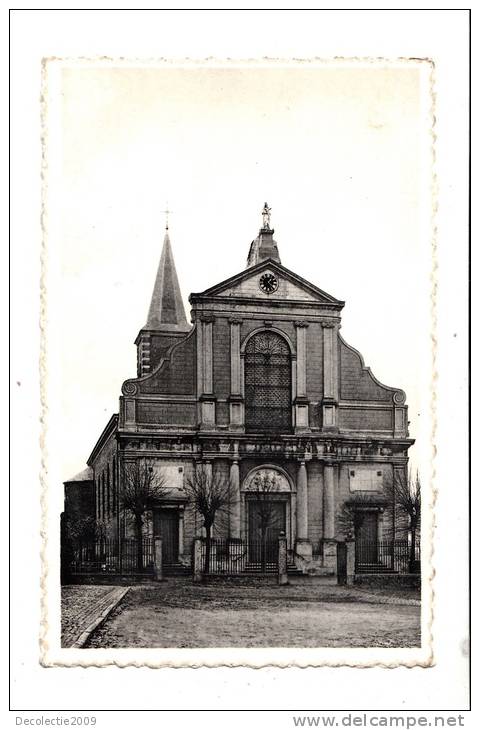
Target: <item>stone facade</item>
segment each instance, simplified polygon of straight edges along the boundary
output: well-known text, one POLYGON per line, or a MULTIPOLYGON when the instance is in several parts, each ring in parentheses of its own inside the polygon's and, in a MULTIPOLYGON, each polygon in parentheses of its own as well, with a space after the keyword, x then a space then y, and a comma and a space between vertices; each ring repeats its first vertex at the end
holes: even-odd
POLYGON ((290 553, 302 569, 335 569, 336 541, 348 537, 342 514, 346 503, 371 513, 370 527, 378 537, 395 533, 395 516, 388 495, 396 471, 405 473, 410 444, 404 391, 381 384, 364 364, 363 359, 340 335, 342 302, 282 266, 272 231, 267 223, 251 245, 247 269, 201 293, 190 294, 191 324, 187 326, 167 232, 147 325, 137 335, 137 377, 124 381, 118 415, 112 417, 87 462, 93 469, 98 519, 104 521, 110 536, 130 535, 128 520, 119 510, 123 462, 146 458, 166 478, 169 494, 160 508, 163 518, 146 520, 145 530, 149 535, 161 530, 164 517, 177 532, 175 561, 189 563, 193 538, 202 534, 202 521, 188 502, 184 480, 202 463, 230 481, 231 506, 226 517, 214 525, 215 536, 249 541, 252 528, 249 486, 255 473, 275 474, 275 495, 290 553))

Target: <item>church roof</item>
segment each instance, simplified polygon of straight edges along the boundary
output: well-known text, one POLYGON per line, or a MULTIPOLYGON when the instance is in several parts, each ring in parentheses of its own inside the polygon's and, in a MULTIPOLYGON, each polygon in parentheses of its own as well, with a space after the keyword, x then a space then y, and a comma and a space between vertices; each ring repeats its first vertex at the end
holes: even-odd
POLYGON ((275 296, 271 297, 262 294, 255 283, 252 289, 256 294, 251 293, 250 287, 241 286, 250 280, 257 281, 259 274, 264 271, 274 272, 284 279, 290 282, 293 286, 291 298, 285 301, 303 300, 304 304, 315 306, 321 305, 332 309, 339 310, 343 308, 345 302, 334 297, 276 261, 270 258, 262 261, 215 285, 200 293, 192 293, 189 300, 193 303, 196 299, 216 297, 226 297, 231 301, 236 297, 238 301, 254 297, 259 301, 278 301, 275 296))
POLYGON ((261 228, 257 237, 251 244, 247 261, 247 267, 255 266, 257 264, 270 258, 280 264, 281 262, 276 241, 273 238, 274 229, 266 228, 261 228))
POLYGON ((247 268, 254 266, 268 259, 275 261, 281 265, 281 262, 276 241, 273 238, 274 229, 270 228, 270 223, 271 209, 266 201, 262 213, 263 222, 258 235, 251 243, 247 260, 247 268))
POLYGON ((93 471, 91 467, 87 467, 72 478, 69 479, 64 483, 75 482, 92 481, 93 477, 93 471))
POLYGON ((162 252, 156 277, 145 329, 152 330, 173 331, 186 332, 190 330, 186 317, 174 261, 168 230, 165 234, 162 252))

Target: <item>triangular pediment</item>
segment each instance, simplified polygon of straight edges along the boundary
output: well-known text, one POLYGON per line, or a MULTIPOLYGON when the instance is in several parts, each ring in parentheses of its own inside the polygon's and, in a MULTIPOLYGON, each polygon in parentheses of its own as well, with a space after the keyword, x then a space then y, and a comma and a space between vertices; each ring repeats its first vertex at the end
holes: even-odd
POLYGON ((325 292, 272 259, 267 259, 212 287, 199 294, 192 296, 203 296, 225 298, 255 299, 275 301, 295 301, 334 305, 342 307, 344 303, 325 292), (264 278, 269 274, 274 278, 264 278))

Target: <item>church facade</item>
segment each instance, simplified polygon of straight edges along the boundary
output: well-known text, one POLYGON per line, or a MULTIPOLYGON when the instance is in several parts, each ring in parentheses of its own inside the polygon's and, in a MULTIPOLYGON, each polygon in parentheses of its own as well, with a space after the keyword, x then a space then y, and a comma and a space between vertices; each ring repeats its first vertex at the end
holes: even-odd
POLYGON ((118 538, 131 534, 131 526, 121 507, 122 473, 125 463, 145 459, 165 479, 168 495, 153 507, 145 526, 146 534, 164 536, 166 562, 190 564, 192 540, 202 534, 202 519, 188 499, 186 481, 200 465, 229 482, 231 501, 226 518, 214 525, 213 537, 248 543, 256 527, 253 485, 266 476, 274 486, 269 495, 276 517, 274 533, 285 532, 288 550, 301 570, 335 571, 337 541, 348 538, 345 515, 361 511, 362 519, 356 523, 357 538, 395 537, 396 518, 391 486, 406 473, 410 440, 405 392, 380 383, 365 366, 361 354, 344 341, 340 333, 342 302, 283 266, 270 224, 270 211, 265 204, 262 228, 250 247, 246 269, 204 291, 190 294, 191 324, 187 323, 167 228, 147 321, 137 336, 137 375, 123 382, 118 414, 112 416, 87 461, 94 474, 96 518, 104 523, 109 537, 118 538))

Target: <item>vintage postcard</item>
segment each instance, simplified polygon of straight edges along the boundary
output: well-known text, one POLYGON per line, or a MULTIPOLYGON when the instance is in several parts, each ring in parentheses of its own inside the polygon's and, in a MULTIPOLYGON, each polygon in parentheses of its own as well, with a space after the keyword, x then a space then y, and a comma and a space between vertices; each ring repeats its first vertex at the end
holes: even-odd
POLYGON ((243 61, 45 58, 43 69, 43 170, 42 349, 44 553, 41 661, 46 666, 385 666, 429 667, 434 660, 432 639, 435 412, 433 396, 435 332, 435 193, 434 64, 427 58, 252 59, 243 61))

